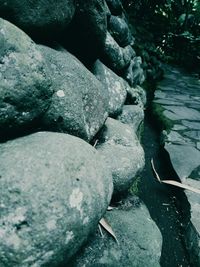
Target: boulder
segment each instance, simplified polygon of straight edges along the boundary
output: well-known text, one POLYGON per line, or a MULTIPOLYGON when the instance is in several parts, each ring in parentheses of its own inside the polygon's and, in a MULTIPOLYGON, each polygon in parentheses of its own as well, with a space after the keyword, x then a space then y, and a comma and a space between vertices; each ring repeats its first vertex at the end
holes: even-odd
POLYGON ((109 67, 116 72, 122 71, 123 70, 127 67, 128 67, 130 63, 132 58, 135 56, 135 52, 131 46, 129 45, 123 48, 124 47, 120 47, 108 31, 107 34, 104 47, 103 46, 103 50, 101 58, 104 63, 109 67))
POLYGON ((131 61, 129 65, 124 71, 122 75, 123 76, 125 80, 127 80, 130 85, 130 86, 135 87, 137 85, 141 85, 144 81, 145 79, 144 72, 141 65, 142 65, 142 61, 141 57, 134 57, 131 61))
POLYGON ((109 114, 110 116, 114 116, 118 114, 122 111, 123 105, 126 99, 127 94, 126 87, 126 83, 122 78, 117 75, 111 70, 104 65, 101 61, 97 60, 94 65, 93 70, 93 72, 99 81, 101 81, 105 87, 108 93, 109 97, 109 114))
POLYGON ((1 136, 14 135, 23 128, 31 124, 46 111, 50 104, 52 93, 50 76, 46 67, 44 58, 37 47, 27 35, 15 26, 5 20, 0 19, 0 75, 1 79, 0 88, 0 128, 1 136))
POLYGON ((74 0, 60 0, 56 1, 52 0, 39 0, 35 1, 29 0, 24 1, 18 0, 0 0, 0 16, 12 22, 19 27, 28 33, 31 34, 42 37, 45 35, 52 36, 53 33, 56 34, 67 26, 71 20, 74 14, 75 10, 75 5, 74 0))
POLYGON ((66 47, 82 61, 86 64, 90 64, 98 58, 103 47, 105 42, 107 29, 107 15, 109 15, 108 8, 106 4, 105 0, 77 0, 77 7, 74 19, 67 30, 65 41, 66 47))
POLYGON ((143 169, 144 165, 144 152, 135 133, 131 127, 111 118, 108 118, 105 124, 105 126, 102 130, 99 136, 99 141, 96 147, 100 154, 104 157, 108 167, 112 172, 114 188, 114 196, 117 197, 126 192, 130 187, 134 181, 137 177, 138 173, 143 169))
POLYGON ((124 105, 123 110, 122 108, 122 113, 116 118, 123 123, 128 124, 137 134, 138 132, 140 127, 143 122, 144 118, 144 112, 143 108, 138 105, 124 105))
POLYGON ((119 0, 106 0, 108 6, 110 10, 113 15, 121 15, 123 10, 121 1, 119 0))
POLYGON ((105 9, 107 17, 107 22, 109 22, 111 15, 111 13, 106 1, 105 2, 105 8, 107 9, 105 9))
POLYGON ((135 196, 129 196, 127 199, 123 200, 123 204, 117 206, 117 208, 107 212, 105 216, 107 221, 111 226, 118 240, 118 245, 115 240, 102 229, 103 233, 103 238, 98 230, 95 234, 84 248, 74 257, 74 261, 70 263, 69 267, 97 267, 101 266, 110 267, 142 267, 146 266, 151 267, 160 267, 160 261, 162 246, 162 237, 158 228, 151 218, 145 205, 135 196))
POLYGON ((79 138, 59 133, 40 132, 5 143, 0 145, 0 159, 1 173, 0 186, 1 190, 0 211, 0 257, 1 267, 56 266, 67 262, 71 256, 75 253, 86 240, 91 232, 97 227, 97 223, 104 213, 109 203, 112 192, 112 177, 98 153, 94 148, 79 138))
POLYGON ((126 104, 131 104, 138 105, 143 108, 144 108, 145 104, 146 106, 147 99, 145 90, 141 87, 137 85, 136 87, 132 87, 128 86, 127 89, 127 97, 126 104))
POLYGON ((124 19, 121 18, 117 16, 114 16, 112 15, 109 21, 108 27, 109 31, 115 40, 119 45, 119 46, 124 47, 128 45, 133 45, 134 41, 133 37, 127 24, 124 19))
POLYGON ((108 96, 102 84, 96 79, 94 75, 85 68, 83 64, 67 51, 57 51, 44 46, 40 46, 40 49, 47 62, 52 78, 52 86, 54 90, 54 94, 52 98, 52 103, 42 119, 43 128, 48 130, 68 133, 82 138, 88 141, 92 139, 102 126, 108 115, 108 96))

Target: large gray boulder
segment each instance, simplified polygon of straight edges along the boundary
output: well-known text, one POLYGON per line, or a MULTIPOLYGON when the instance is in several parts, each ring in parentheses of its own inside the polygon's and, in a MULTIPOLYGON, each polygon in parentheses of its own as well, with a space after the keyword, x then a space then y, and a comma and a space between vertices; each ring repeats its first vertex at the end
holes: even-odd
POLYGON ((71 24, 67 30, 67 35, 65 39, 66 45, 70 51, 78 57, 82 61, 86 63, 92 62, 98 58, 105 42, 106 35, 107 29, 107 16, 109 16, 108 8, 106 4, 105 0, 76 0, 77 4, 76 12, 71 24))
POLYGON ((112 171, 114 187, 114 195, 117 197, 128 190, 136 178, 139 173, 144 167, 144 152, 135 133, 131 127, 111 118, 108 118, 105 124, 105 126, 102 130, 99 136, 99 141, 96 148, 99 152, 105 159, 107 163, 108 167, 112 171))
POLYGON ((56 0, 58 1, 50 0, 39 0, 35 1, 29 0, 24 1, 18 0, 0 0, 0 16, 12 22, 16 25, 30 34, 43 35, 41 36, 47 35, 51 35, 57 33, 61 30, 65 28, 67 24, 71 21, 75 11, 75 5, 74 0, 56 0))
POLYGON ((50 76, 45 65, 45 60, 37 47, 27 35, 15 26, 5 20, 0 19, 0 77, 1 81, 0 86, 0 129, 1 135, 13 133, 25 126, 29 125, 46 111, 50 104, 52 93, 50 76))
POLYGON ((135 52, 131 46, 129 45, 125 47, 124 48, 119 46, 118 44, 114 39, 108 31, 107 33, 104 47, 103 48, 102 56, 101 58, 104 63, 109 67, 116 72, 122 71, 124 69, 129 66, 130 63, 132 58, 135 56, 135 52))
POLYGON ((48 64, 52 78, 54 93, 50 107, 42 119, 42 124, 45 129, 73 134, 88 141, 91 140, 103 125, 108 115, 107 111, 108 109, 108 97, 102 84, 98 81, 94 75, 85 68, 83 64, 72 55, 66 51, 57 51, 44 46, 40 46, 40 49, 48 64))
POLYGON ((123 18, 116 16, 114 16, 112 15, 109 20, 108 27, 109 31, 117 43, 122 47, 124 47, 128 45, 133 45, 134 41, 134 39, 128 26, 126 22, 123 18))
POLYGON ((37 267, 58 266, 62 263, 66 264, 69 259, 80 247, 85 242, 89 235, 97 227, 97 223, 104 213, 109 203, 112 192, 112 177, 98 153, 94 148, 79 138, 59 133, 40 132, 5 143, 0 145, 0 160, 1 172, 0 187, 1 191, 0 210, 0 267, 26 267, 33 266, 37 267))
POLYGON ((160 267, 160 261, 162 246, 162 237, 160 232, 156 225, 152 220, 146 207, 137 197, 130 196, 125 200, 123 200, 123 205, 118 205, 116 209, 107 212, 105 216, 112 228, 119 242, 119 244, 109 235, 102 229, 104 237, 102 237, 98 231, 84 248, 84 249, 78 253, 73 262, 70 262, 70 267, 101 267, 99 266, 112 267, 160 267))
POLYGON ((141 125, 142 125, 144 118, 144 112, 143 108, 138 105, 124 105, 123 110, 122 108, 122 112, 117 118, 117 119, 124 123, 129 125, 135 132, 136 134, 137 132, 139 136, 139 134, 141 125))
POLYGON ((144 73, 142 66, 142 61, 141 57, 134 57, 131 61, 129 66, 124 70, 123 75, 124 79, 128 81, 131 87, 135 87, 136 85, 140 85, 144 82, 145 78, 144 73))
POLYGON ((111 70, 104 65, 101 61, 97 60, 94 65, 93 70, 93 72, 99 81, 101 81, 105 87, 107 91, 109 96, 108 111, 110 116, 114 116, 118 114, 122 111, 123 106, 126 99, 127 94, 126 87, 126 83, 122 78, 117 75, 111 70))
POLYGON ((147 98, 146 93, 144 89, 138 85, 135 87, 127 86, 127 97, 126 104, 137 105, 143 108, 144 108, 147 102, 147 98))

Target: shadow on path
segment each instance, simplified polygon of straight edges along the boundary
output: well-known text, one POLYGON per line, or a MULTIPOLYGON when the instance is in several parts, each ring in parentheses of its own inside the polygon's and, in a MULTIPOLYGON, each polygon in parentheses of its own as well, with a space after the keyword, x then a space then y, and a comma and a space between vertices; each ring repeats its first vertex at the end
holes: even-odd
POLYGON ((161 231, 163 238, 163 243, 161 259, 161 267, 187 267, 191 266, 188 261, 188 257, 187 252, 183 244, 181 231, 182 225, 187 223, 189 219, 189 205, 185 196, 181 189, 177 189, 171 186, 159 184, 154 177, 151 168, 150 159, 154 159, 155 166, 159 174, 162 179, 177 179, 177 176, 172 167, 169 158, 160 145, 159 134, 151 125, 150 118, 146 115, 144 127, 144 133, 142 141, 145 152, 146 165, 141 175, 142 177, 139 187, 140 197, 144 202, 149 210, 151 216, 161 231), (185 203, 185 210, 183 214, 178 207, 180 202, 185 203))

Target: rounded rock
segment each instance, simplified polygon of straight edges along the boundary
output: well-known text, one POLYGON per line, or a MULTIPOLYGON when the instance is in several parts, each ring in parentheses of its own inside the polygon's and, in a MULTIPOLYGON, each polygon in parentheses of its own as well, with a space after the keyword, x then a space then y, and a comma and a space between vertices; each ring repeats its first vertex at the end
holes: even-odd
POLYGON ((97 151, 91 146, 81 139, 65 134, 45 132, 40 132, 2 144, 0 145, 0 164, 1 168, 0 179, 1 198, 0 203, 0 262, 2 267, 56 266, 60 266, 63 262, 67 263, 68 259, 74 254, 86 240, 88 236, 97 226, 98 222, 108 206, 112 192, 112 178, 110 172, 105 168, 104 163, 97 151))
POLYGON ((118 197, 129 189, 132 184, 137 177, 138 173, 143 169, 144 165, 144 152, 135 133, 131 127, 111 118, 108 118, 102 131, 99 137, 99 144, 97 145, 97 149, 102 156, 104 157, 108 167, 112 172, 114 188, 114 196, 118 197))
POLYGON ((37 47, 27 35, 15 26, 8 22, 0 18, 0 75, 1 79, 0 90, 0 127, 1 135, 6 135, 12 133, 21 128, 26 126, 34 121, 46 111, 50 104, 52 94, 50 77, 46 68, 44 59, 37 47))
POLYGON ((56 0, 58 1, 50 0, 39 0, 35 1, 29 0, 24 1, 18 0, 0 0, 0 16, 10 21, 25 31, 30 34, 35 34, 33 35, 44 37, 44 35, 52 36, 52 32, 53 33, 57 34, 60 30, 64 29, 71 20, 74 14, 75 10, 75 5, 74 0, 56 0))

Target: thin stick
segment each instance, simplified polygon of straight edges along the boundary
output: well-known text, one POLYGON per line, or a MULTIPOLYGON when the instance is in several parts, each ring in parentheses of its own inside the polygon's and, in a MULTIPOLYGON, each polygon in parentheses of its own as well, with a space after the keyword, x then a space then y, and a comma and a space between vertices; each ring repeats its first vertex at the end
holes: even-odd
POLYGON ((97 139, 96 139, 94 144, 93 147, 95 148, 99 140, 97 139))
POLYGON ((104 238, 104 234, 103 234, 101 225, 99 224, 98 223, 99 230, 102 237, 103 238, 104 238))

